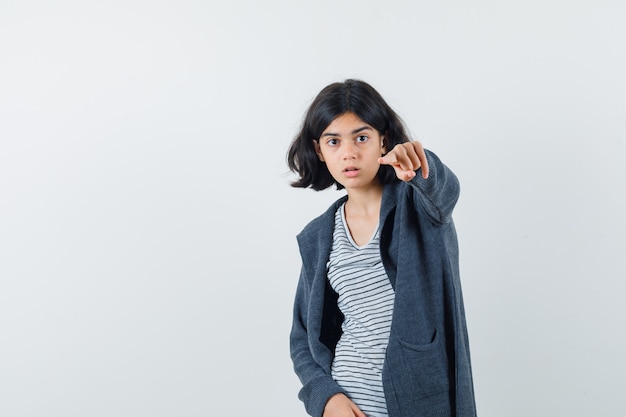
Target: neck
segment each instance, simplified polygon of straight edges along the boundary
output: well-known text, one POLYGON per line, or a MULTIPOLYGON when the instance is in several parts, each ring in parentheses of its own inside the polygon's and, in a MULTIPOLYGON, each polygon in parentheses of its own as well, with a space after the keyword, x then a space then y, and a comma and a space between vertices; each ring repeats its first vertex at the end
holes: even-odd
POLYGON ((378 216, 380 209, 382 200, 383 188, 382 186, 376 186, 365 189, 354 189, 348 190, 348 199, 346 203, 346 209, 355 214, 368 216, 373 215, 378 216))

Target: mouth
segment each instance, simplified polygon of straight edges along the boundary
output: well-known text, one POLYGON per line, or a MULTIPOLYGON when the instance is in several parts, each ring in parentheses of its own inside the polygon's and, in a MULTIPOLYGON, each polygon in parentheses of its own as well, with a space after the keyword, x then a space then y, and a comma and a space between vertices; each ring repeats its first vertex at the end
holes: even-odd
POLYGON ((355 167, 351 166, 344 168, 343 173, 347 178, 353 178, 359 175, 359 169, 355 167))

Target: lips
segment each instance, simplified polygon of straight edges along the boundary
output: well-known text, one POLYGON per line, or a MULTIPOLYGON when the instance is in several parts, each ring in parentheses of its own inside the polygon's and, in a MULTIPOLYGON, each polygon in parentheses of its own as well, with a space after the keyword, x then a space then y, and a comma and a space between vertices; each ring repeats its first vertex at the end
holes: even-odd
POLYGON ((358 175, 359 171, 359 169, 355 167, 351 166, 344 168, 343 172, 346 177, 354 177, 358 175))

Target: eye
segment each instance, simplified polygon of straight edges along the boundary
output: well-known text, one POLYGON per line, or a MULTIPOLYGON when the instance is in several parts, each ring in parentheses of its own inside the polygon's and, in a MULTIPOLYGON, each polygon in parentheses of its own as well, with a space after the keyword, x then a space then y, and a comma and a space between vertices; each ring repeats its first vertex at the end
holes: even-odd
POLYGON ((356 139, 357 144, 358 143, 362 143, 365 142, 369 139, 368 136, 363 135, 359 135, 356 139))
POLYGON ((332 146, 336 146, 339 142, 339 140, 335 138, 332 138, 326 141, 327 145, 332 146))

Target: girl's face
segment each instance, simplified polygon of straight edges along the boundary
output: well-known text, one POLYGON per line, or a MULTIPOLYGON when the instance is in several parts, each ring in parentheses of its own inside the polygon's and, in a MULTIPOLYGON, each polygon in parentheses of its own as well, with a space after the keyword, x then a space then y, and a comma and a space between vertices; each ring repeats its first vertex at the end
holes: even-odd
POLYGON ((386 151, 384 144, 384 137, 379 134, 376 129, 366 123, 353 113, 349 112, 336 117, 322 133, 320 137, 314 144, 318 156, 326 165, 334 179, 348 190, 378 186, 377 174, 380 166, 378 160, 386 151))

